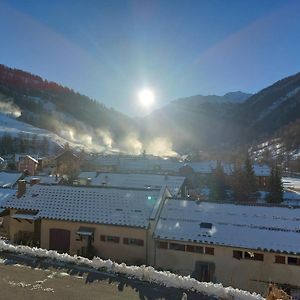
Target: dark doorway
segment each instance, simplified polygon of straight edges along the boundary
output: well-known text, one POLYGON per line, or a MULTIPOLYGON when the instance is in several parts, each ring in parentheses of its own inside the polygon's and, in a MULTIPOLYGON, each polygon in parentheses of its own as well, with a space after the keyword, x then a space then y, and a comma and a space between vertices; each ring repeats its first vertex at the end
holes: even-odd
POLYGON ((210 262, 206 262, 198 261, 195 264, 195 268, 192 274, 192 277, 200 281, 207 282, 214 282, 215 264, 210 262))
POLYGON ((69 230, 59 229, 50 229, 49 247, 51 250, 55 250, 61 253, 68 253, 70 249, 70 232, 69 230))

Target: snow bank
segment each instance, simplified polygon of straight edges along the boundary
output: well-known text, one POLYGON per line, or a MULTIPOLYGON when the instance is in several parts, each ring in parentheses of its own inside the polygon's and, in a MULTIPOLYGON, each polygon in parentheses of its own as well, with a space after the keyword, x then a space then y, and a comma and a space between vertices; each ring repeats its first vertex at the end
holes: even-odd
POLYGON ((230 287, 225 287, 221 284, 217 284, 204 282, 200 282, 188 276, 180 276, 167 271, 158 271, 150 266, 128 266, 124 263, 119 264, 110 260, 103 260, 99 257, 95 257, 91 260, 76 255, 72 256, 67 254, 60 254, 53 250, 47 250, 39 248, 31 248, 27 246, 15 246, 0 240, 0 251, 6 251, 14 253, 26 254, 34 257, 55 259, 62 262, 88 266, 97 269, 103 268, 107 271, 122 274, 140 279, 145 281, 152 282, 163 285, 167 287, 182 288, 182 289, 191 290, 201 293, 214 296, 225 299, 254 300, 265 300, 261 295, 244 291, 230 287))

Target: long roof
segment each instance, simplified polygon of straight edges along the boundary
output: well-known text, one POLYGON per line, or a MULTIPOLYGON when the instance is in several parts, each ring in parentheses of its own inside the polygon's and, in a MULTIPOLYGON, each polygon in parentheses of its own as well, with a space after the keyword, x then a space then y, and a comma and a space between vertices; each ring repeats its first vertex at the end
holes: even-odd
POLYGON ((164 186, 167 186, 172 195, 178 195, 185 180, 185 177, 181 176, 158 175, 154 174, 139 174, 109 173, 102 173, 86 172, 81 173, 78 178, 91 178, 91 185, 96 186, 118 187, 122 188, 153 189, 160 189, 164 186))
POLYGON ((269 251, 285 251, 293 253, 300 253, 300 209, 294 209, 282 207, 271 207, 213 203, 188 200, 167 199, 155 230, 155 238, 200 243, 208 243, 250 249, 257 249, 269 251), (206 227, 207 223, 211 223, 211 229, 201 228, 201 222, 206 227))
POLYGON ((0 172, 0 187, 13 187, 21 177, 22 175, 22 173, 14 172, 0 172))
POLYGON ((146 228, 149 223, 149 219, 152 213, 157 207, 156 203, 160 200, 160 191, 154 190, 127 190, 103 188, 93 188, 62 186, 51 186, 35 185, 27 188, 26 192, 22 197, 18 198, 14 195, 7 200, 3 207, 27 210, 35 210, 39 211, 35 218, 44 218, 71 221, 128 226, 146 228))
POLYGON ((44 175, 38 175, 34 176, 27 176, 24 178, 26 181, 26 182, 30 183, 31 180, 38 179, 40 184, 44 184, 51 185, 59 184, 59 183, 62 179, 62 177, 57 177, 54 175, 48 175, 50 176, 44 175))
POLYGON ((8 199, 9 198, 13 195, 16 194, 16 190, 7 188, 0 188, 0 207, 4 204, 5 204, 8 199))

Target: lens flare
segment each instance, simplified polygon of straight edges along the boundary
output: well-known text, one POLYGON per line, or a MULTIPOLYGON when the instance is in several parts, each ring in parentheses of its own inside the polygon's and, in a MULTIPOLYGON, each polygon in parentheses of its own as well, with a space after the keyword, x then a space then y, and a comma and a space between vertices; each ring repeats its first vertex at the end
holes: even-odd
POLYGON ((154 92, 152 90, 148 89, 144 89, 138 92, 138 98, 141 105, 145 107, 149 107, 154 103, 155 97, 154 92))

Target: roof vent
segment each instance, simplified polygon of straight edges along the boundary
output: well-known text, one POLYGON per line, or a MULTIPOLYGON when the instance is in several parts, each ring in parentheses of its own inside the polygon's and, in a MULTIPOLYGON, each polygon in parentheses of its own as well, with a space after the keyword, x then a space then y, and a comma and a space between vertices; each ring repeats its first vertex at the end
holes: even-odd
POLYGON ((200 228, 211 229, 212 229, 212 223, 205 222, 201 222, 200 224, 200 228))

